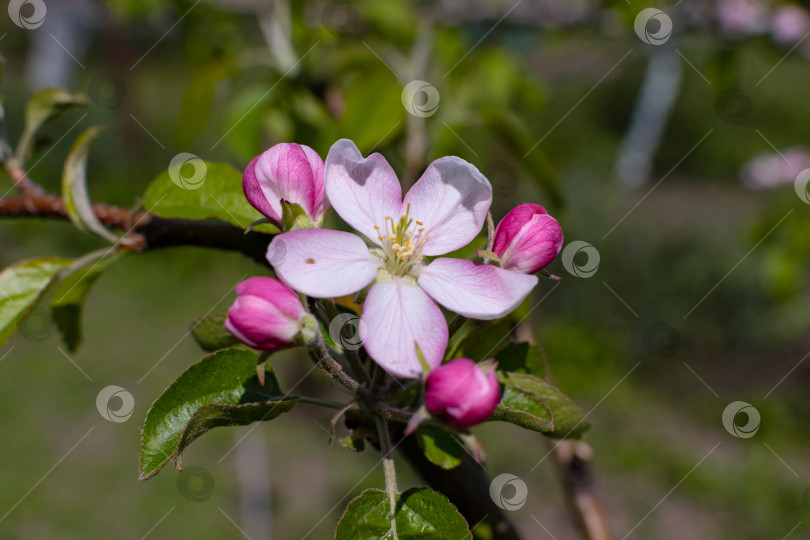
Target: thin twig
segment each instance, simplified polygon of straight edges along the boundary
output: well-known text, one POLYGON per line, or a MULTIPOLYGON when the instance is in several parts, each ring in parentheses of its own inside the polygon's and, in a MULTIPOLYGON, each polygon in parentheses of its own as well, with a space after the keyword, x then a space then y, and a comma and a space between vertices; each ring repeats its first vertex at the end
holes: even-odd
POLYGON ((391 525, 391 530, 394 540, 398 540, 396 525, 396 509, 398 492, 395 468, 393 458, 393 447, 388 427, 387 420, 380 414, 376 414, 375 417, 380 444, 383 455, 382 461, 385 474, 386 490, 389 500, 389 505, 391 525))

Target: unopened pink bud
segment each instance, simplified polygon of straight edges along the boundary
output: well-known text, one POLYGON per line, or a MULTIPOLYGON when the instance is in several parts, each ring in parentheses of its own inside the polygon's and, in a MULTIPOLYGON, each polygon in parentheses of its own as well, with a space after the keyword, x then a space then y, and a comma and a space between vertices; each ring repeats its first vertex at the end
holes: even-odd
POLYGON ((228 312, 225 327, 238 339, 252 348, 268 351, 274 351, 288 347, 301 340, 301 334, 307 330, 308 321, 311 317, 306 311, 295 293, 277 280, 266 277, 252 277, 238 284, 236 288, 237 298, 228 312))
POLYGON ((483 422, 492 415, 500 400, 500 386, 492 365, 479 366, 468 358, 457 358, 431 371, 425 381, 425 406, 432 415, 457 429, 464 429, 483 422))
POLYGON ((558 255, 563 243, 563 232, 557 220, 550 216, 542 206, 535 204, 521 204, 509 212, 498 224, 495 230, 493 250, 500 260, 502 268, 528 274, 532 274, 546 267, 558 255))
POLYGON ((324 163, 315 151, 306 146, 293 143, 281 143, 272 147, 252 160, 244 171, 243 180, 243 190, 250 204, 277 226, 281 225, 283 212, 281 202, 285 201, 300 205, 307 213, 314 225, 320 224, 329 205, 324 193, 324 163))

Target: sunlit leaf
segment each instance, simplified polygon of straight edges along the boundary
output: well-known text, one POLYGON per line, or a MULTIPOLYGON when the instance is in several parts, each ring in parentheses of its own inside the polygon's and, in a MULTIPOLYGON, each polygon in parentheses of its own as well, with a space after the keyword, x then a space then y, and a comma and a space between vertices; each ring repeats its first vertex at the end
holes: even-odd
POLYGON ((148 412, 141 434, 139 480, 145 480, 157 474, 170 459, 174 458, 176 468, 180 471, 180 459, 185 448, 197 438, 215 427, 244 425, 259 421, 271 420, 292 409, 299 399, 294 396, 284 395, 269 367, 265 364, 265 385, 261 386, 256 370, 258 355, 245 349, 232 348, 219 351, 204 358, 190 367, 175 380, 154 403, 148 412))
POLYGON ((5 268, 0 274, 0 346, 6 343, 25 316, 43 295, 59 270, 73 262, 69 259, 57 258, 40 258, 21 262, 5 268))
MULTIPOLYGON (((397 535, 400 540, 417 540, 438 539, 471 540, 472 536, 465 520, 454 506, 444 495, 426 488, 413 488, 400 494, 397 503, 396 521, 397 535)), ((369 489, 350 502, 339 522, 336 531, 335 540, 391 540, 395 537, 390 529, 389 500, 385 492, 375 489, 369 489)))

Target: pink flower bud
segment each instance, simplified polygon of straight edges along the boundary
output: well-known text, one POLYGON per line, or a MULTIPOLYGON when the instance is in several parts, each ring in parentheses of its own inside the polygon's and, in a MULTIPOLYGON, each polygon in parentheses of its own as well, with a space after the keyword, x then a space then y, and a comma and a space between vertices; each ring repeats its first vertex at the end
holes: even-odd
POLYGON ((457 429, 467 428, 485 421, 494 411, 500 401, 500 387, 492 365, 476 365, 472 360, 465 358, 458 358, 440 366, 429 373, 425 381, 425 406, 431 414, 457 429))
POLYGON ((544 268, 557 256, 563 244, 563 232, 557 220, 550 216, 542 206, 535 204, 521 204, 509 212, 497 225, 494 236, 493 251, 500 259, 502 268, 528 274, 532 274, 544 268))
POLYGON ((276 225, 280 226, 282 219, 282 200, 299 205, 304 209, 314 224, 320 224, 329 205, 324 194, 324 163, 315 151, 306 146, 293 143, 281 143, 272 147, 252 160, 244 171, 243 180, 243 190, 250 204, 276 225))
POLYGON ((266 277, 252 277, 238 284, 236 288, 237 298, 229 311, 224 326, 238 339, 252 348, 268 351, 274 351, 288 347, 296 343, 305 342, 312 331, 311 324, 315 320, 306 311, 295 293, 277 280, 266 277))

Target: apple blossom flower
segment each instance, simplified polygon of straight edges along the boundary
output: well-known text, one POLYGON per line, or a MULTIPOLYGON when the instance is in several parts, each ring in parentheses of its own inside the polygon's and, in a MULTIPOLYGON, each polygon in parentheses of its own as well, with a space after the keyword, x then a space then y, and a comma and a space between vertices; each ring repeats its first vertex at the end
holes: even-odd
POLYGON ((314 225, 320 225, 330 204, 324 195, 324 163, 315 151, 307 146, 291 143, 280 143, 267 150, 252 160, 244 171, 243 180, 243 190, 248 201, 271 222, 281 227, 283 214, 282 201, 300 205, 307 214, 314 225))
POLYGON ((277 280, 266 277, 253 277, 239 283, 236 288, 237 298, 229 311, 224 326, 238 339, 252 348, 267 351, 275 351, 297 344, 304 344, 312 340, 317 330, 317 323, 312 315, 307 313, 296 294, 277 280))
POLYGON ((563 232, 557 220, 550 216, 542 206, 528 203, 519 205, 512 210, 498 223, 494 234, 493 251, 500 260, 502 268, 529 274, 537 272, 547 266, 558 255, 563 243, 563 232))
POLYGON ((481 229, 492 200, 492 188, 488 180, 472 165, 457 157, 444 157, 433 162, 403 199, 399 182, 392 168, 379 153, 364 159, 352 141, 340 139, 330 149, 325 166, 325 192, 339 216, 367 239, 372 248, 358 235, 342 231, 319 229, 300 229, 276 236, 269 246, 267 256, 281 280, 296 290, 315 298, 329 298, 353 294, 372 284, 364 302, 361 320, 366 328, 364 346, 371 357, 390 374, 401 377, 420 377, 423 367, 416 353, 417 344, 430 368, 440 365, 448 340, 448 327, 444 316, 437 303, 454 312, 474 319, 495 319, 505 316, 519 305, 537 283, 537 277, 471 261, 451 258, 437 258, 428 263, 423 258, 443 255, 464 246, 474 239, 481 229))
POLYGON ((425 406, 432 415, 457 429, 464 429, 483 422, 492 415, 500 400, 500 386, 492 364, 478 365, 468 358, 457 358, 431 371, 425 379, 425 406))

